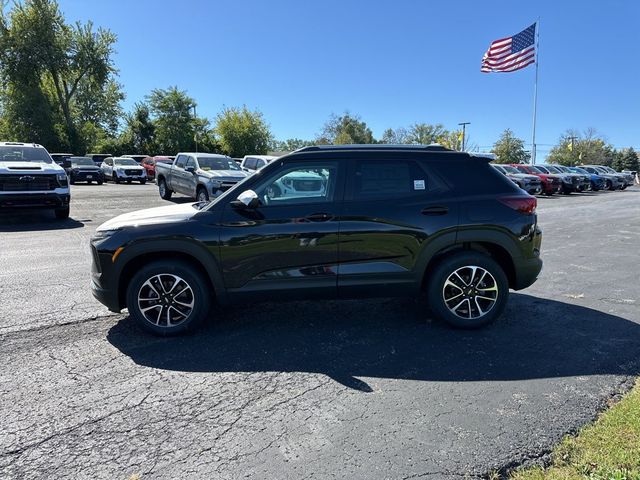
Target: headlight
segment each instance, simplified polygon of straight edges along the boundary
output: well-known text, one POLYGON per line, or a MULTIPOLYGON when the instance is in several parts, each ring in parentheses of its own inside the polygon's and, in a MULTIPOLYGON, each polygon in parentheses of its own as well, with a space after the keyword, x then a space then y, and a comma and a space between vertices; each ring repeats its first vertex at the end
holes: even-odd
POLYGON ((64 187, 68 186, 68 181, 67 176, 65 172, 59 172, 61 173, 57 173, 57 180, 60 186, 64 187))

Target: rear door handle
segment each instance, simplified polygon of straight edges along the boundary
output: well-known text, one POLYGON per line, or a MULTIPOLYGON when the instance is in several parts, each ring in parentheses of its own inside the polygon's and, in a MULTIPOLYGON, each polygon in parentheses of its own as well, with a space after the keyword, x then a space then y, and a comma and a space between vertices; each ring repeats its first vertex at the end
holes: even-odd
POLYGON ((333 218, 333 215, 326 213, 315 213, 304 217, 308 220, 314 222, 322 222, 327 221, 333 218))
POLYGON ((428 207, 424 208, 421 212, 423 215, 432 216, 436 216, 443 215, 447 214, 449 210, 448 207, 440 206, 431 206, 433 207, 428 207))

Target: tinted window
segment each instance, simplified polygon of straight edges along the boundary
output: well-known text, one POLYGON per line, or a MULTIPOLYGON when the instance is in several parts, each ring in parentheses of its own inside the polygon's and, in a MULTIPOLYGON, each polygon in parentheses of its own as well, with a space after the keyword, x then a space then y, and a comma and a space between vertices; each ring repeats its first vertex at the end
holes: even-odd
POLYGON ((177 157, 175 164, 175 166, 182 168, 184 168, 186 163, 186 156, 181 155, 177 157))
POLYGON ((353 188, 353 196, 354 200, 367 199, 380 199, 397 198, 424 194, 429 187, 429 180, 425 172, 416 161, 406 160, 357 160, 353 188))
POLYGON ((195 168, 195 161, 192 157, 188 157, 187 161, 186 162, 185 167, 191 167, 195 168))
POLYGON ((136 161, 130 158, 118 158, 113 160, 113 161, 115 165, 126 166, 137 166, 138 164, 136 161))
POLYGON ((113 159, 111 158, 106 158, 104 161, 105 164, 111 166, 113 165, 113 159))
POLYGON ((262 168, 265 164, 265 161, 261 159, 257 159, 256 161, 255 168, 258 169, 262 168))
POLYGON ((70 160, 72 165, 76 166, 94 166, 94 162, 89 158, 71 158, 70 160))
POLYGON ((256 165, 256 159, 252 158, 248 158, 245 162, 245 168, 252 170, 254 170, 256 165))
POLYGON ((324 203, 333 201, 337 185, 338 163, 333 161, 307 163, 303 165, 289 166, 269 177, 254 188, 263 205, 292 205, 310 203, 324 203))

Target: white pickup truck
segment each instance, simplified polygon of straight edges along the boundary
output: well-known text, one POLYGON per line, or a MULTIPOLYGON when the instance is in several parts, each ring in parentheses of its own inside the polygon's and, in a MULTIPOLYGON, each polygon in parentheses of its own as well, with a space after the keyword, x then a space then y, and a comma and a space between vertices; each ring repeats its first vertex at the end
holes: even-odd
POLYGON ((0 142, 0 208, 4 209, 23 208, 44 208, 54 210, 56 217, 60 219, 69 218, 70 189, 67 175, 64 168, 55 163, 45 148, 39 144, 12 142, 0 142))
POLYGON ((231 158, 223 155, 203 153, 179 153, 172 164, 156 163, 156 178, 161 198, 169 200, 174 192, 192 197, 199 201, 205 201, 218 196, 249 175, 231 158))

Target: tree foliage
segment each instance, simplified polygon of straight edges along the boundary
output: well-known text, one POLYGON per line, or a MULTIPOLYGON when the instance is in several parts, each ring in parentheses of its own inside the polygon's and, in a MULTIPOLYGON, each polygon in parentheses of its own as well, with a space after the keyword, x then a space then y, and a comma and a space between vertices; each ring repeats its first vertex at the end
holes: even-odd
POLYGON ((569 166, 584 164, 601 164, 610 166, 615 158, 616 152, 595 129, 590 128, 581 133, 575 130, 568 130, 561 135, 557 143, 550 152, 547 158, 548 163, 556 163, 569 166))
POLYGON ((638 155, 632 147, 622 150, 615 155, 611 166, 618 171, 627 170, 639 172, 640 168, 638 155))
POLYGON ((7 137, 44 143, 48 148, 71 150, 75 153, 83 153, 93 138, 85 135, 95 135, 96 130, 115 130, 120 112, 119 105, 124 96, 115 79, 116 72, 112 59, 115 34, 100 27, 95 31, 92 23, 67 25, 55 0, 26 0, 15 4, 8 12, 3 9, 0 16, 0 72, 3 82, 2 109, 5 114, 4 133, 7 137))
POLYGON ((493 146, 492 153, 496 155, 496 163, 509 164, 519 164, 528 163, 530 160, 530 153, 524 149, 525 141, 514 136, 512 131, 508 128, 504 130, 499 139, 493 146))
POLYGON ((214 130, 216 137, 223 152, 232 157, 242 157, 248 154, 266 154, 272 141, 272 137, 270 129, 261 112, 248 110, 245 105, 241 108, 233 107, 223 109, 217 116, 214 130))
POLYGON ((363 120, 357 115, 353 115, 346 111, 343 115, 339 116, 332 114, 329 119, 325 124, 319 137, 316 143, 323 144, 369 144, 376 143, 371 130, 363 120))
POLYGON ((290 152, 306 146, 315 145, 315 142, 310 140, 305 140, 297 138, 291 138, 283 141, 275 140, 273 141, 270 147, 270 150, 280 152, 290 152))

